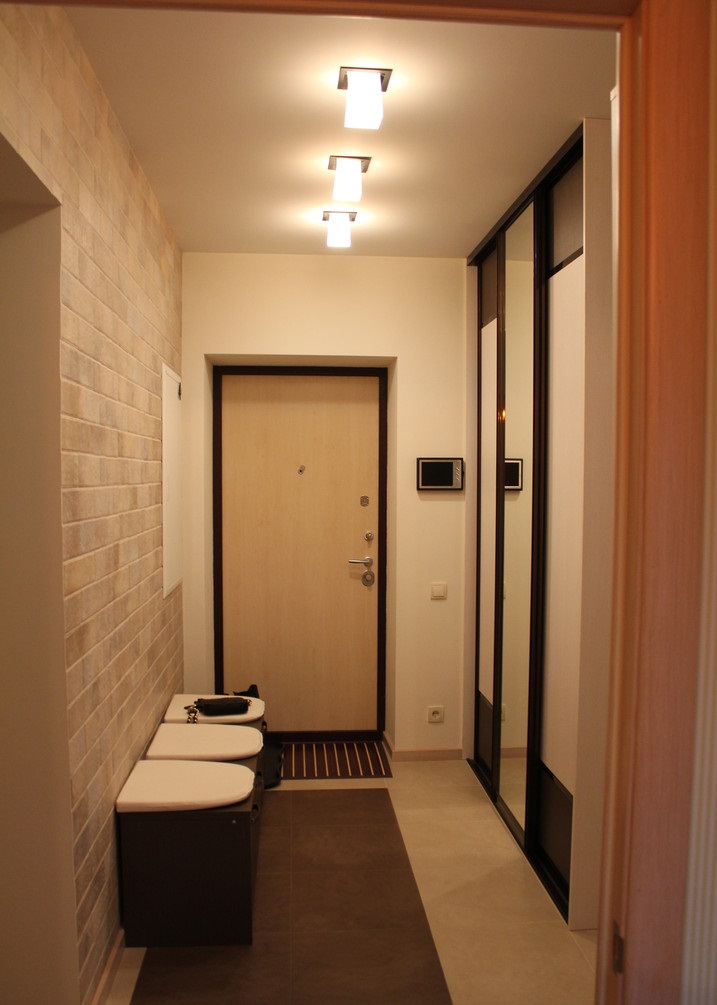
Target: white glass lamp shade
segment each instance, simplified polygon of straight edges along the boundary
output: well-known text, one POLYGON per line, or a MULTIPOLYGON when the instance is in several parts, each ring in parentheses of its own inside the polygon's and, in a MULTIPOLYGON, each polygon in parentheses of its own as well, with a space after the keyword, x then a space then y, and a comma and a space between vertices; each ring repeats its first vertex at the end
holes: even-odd
POLYGON ((348 213, 342 212, 329 212, 328 217, 327 240, 327 247, 336 248, 347 248, 351 246, 351 236, 350 217, 348 213))
POLYGON ((336 163, 333 193, 333 199, 339 202, 360 202, 362 195, 362 164, 361 159, 354 157, 336 157, 336 163))
POLYGON ((347 70, 346 74, 347 84, 347 90, 344 125, 348 128, 371 129, 379 129, 383 116, 383 107, 381 75, 379 71, 359 69, 361 70, 347 70))

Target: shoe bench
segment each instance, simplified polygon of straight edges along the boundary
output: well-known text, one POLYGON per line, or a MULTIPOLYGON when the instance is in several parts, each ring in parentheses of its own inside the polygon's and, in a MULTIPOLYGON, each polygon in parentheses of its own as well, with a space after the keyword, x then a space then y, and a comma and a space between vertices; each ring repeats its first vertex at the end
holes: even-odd
POLYGON ((208 716, 193 724, 187 723, 183 705, 190 704, 195 696, 179 695, 174 698, 143 759, 136 764, 116 802, 120 875, 120 906, 126 946, 192 946, 252 944, 252 916, 263 794, 263 703, 254 698, 254 718, 233 717, 216 722, 208 716), (175 713, 178 706, 184 713, 184 721, 175 713))

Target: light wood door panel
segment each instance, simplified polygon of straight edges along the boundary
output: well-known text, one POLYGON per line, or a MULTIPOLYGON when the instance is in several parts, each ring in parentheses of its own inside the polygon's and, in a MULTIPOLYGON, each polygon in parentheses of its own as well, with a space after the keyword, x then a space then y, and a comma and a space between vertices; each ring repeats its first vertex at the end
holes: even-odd
POLYGON ((349 559, 372 556, 377 575, 379 515, 378 456, 379 430, 379 393, 377 376, 236 374, 224 376, 222 394, 222 500, 224 689, 238 691, 255 681, 266 703, 270 728, 277 731, 374 730, 377 726, 377 586, 362 585, 363 565, 349 565, 349 559), (375 536, 368 543, 363 536, 368 530, 375 536))

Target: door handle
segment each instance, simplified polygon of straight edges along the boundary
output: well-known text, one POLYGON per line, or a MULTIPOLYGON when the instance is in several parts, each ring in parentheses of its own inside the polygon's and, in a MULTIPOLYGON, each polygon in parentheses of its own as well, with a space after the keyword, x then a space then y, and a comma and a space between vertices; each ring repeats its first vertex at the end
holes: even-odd
POLYGON ((348 560, 349 564, 363 564, 366 568, 370 568, 373 564, 373 559, 371 556, 367 556, 361 559, 352 559, 348 560))

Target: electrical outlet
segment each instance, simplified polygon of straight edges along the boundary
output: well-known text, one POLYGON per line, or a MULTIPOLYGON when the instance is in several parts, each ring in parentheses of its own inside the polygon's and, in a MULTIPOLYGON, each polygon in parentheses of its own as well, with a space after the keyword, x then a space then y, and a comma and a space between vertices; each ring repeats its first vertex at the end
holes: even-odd
POLYGON ((429 706, 427 710, 427 719, 429 723, 442 723, 444 720, 444 706, 429 706))

